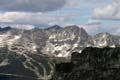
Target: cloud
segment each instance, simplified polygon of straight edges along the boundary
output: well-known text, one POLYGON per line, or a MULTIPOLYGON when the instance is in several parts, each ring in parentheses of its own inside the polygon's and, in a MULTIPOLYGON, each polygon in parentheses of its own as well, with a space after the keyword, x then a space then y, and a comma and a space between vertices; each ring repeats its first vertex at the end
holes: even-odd
MULTIPOLYGON (((40 27, 46 27, 51 26, 56 24, 59 25, 64 26, 68 24, 75 24, 75 23, 79 24, 79 20, 81 19, 77 19, 81 16, 82 16, 92 15, 88 12, 91 10, 95 7, 108 3, 109 0, 1 0, 0 3, 0 11, 2 11, 5 13, 0 13, 0 24, 2 23, 12 25, 14 24, 23 25, 22 27, 25 27, 25 25, 36 25, 40 27), (59 9, 63 8, 61 12, 59 9), (59 12, 55 11, 53 10, 58 10, 58 11, 59 12), (83 15, 82 14, 82 13, 86 13, 83 15), (53 12, 48 12, 51 11, 53 12), (77 10, 74 10, 75 9, 77 10)), ((118 2, 114 1, 113 3, 103 7, 99 7, 94 10, 94 18, 101 19, 119 19, 120 17, 120 12, 118 6, 120 5, 117 3, 120 2, 119 0, 118 1, 118 2)), ((103 29, 105 28, 101 27, 101 23, 97 20, 91 20, 85 25, 89 27, 84 27, 92 34, 103 31, 103 29)), ((83 21, 84 23, 84 20, 83 21)))
POLYGON ((79 26, 84 28, 89 34, 94 35, 98 33, 104 32, 103 31, 102 23, 98 20, 92 19, 90 19, 87 24, 81 25, 79 25, 79 26))
POLYGON ((30 30, 34 28, 36 27, 32 25, 22 25, 24 24, 20 25, 19 24, 15 24, 11 25, 13 24, 9 25, 6 24, 6 25, 3 26, 2 24, 2 27, 11 26, 13 28, 21 29, 26 30, 30 30))
POLYGON ((3 11, 8 11, 17 12, 15 11, 22 12, 43 12, 57 10, 62 8, 66 6, 67 7, 76 7, 85 6, 83 5, 88 6, 90 4, 96 3, 93 5, 97 4, 98 5, 102 3, 103 5, 104 0, 96 0, 98 1, 94 0, 1 0, 0 3, 0 10, 3 11))
POLYGON ((109 29, 109 33, 116 35, 119 35, 120 33, 120 26, 118 25, 113 25, 115 24, 111 25, 111 28, 109 29))
POLYGON ((65 22, 70 20, 75 19, 73 18, 77 16, 78 15, 70 14, 52 14, 44 13, 44 14, 39 12, 37 13, 33 13, 19 12, 8 12, 4 13, 1 13, 0 16, 0 22, 3 23, 9 23, 13 24, 11 23, 20 24, 27 24, 34 25, 45 24, 50 25, 59 24, 57 25, 65 24, 65 22))
POLYGON ((106 0, 66 0, 66 4, 65 7, 75 8, 79 8, 80 9, 87 8, 85 9, 96 7, 100 5, 106 4, 109 0, 104 1, 106 0))
POLYGON ((120 33, 120 28, 119 24, 116 24, 119 22, 116 23, 112 21, 103 22, 105 21, 101 22, 103 21, 96 19, 90 19, 87 24, 81 25, 79 26, 82 27, 85 29, 86 29, 86 31, 90 34, 94 35, 98 33, 103 33, 107 32, 115 35, 119 35, 120 33))
POLYGON ((93 18, 100 19, 104 19, 115 20, 119 20, 120 18, 120 0, 113 0, 113 2, 112 3, 102 7, 95 8, 93 14, 93 18))
POLYGON ((25 12, 42 12, 51 11, 59 9, 65 5, 66 1, 67 0, 1 0, 0 3, 0 10, 3 11, 13 11, 11 12, 15 11, 22 12, 20 11, 25 12))
POLYGON ((95 24, 97 23, 94 24, 93 22, 92 24, 80 25, 79 26, 84 28, 89 34, 94 35, 99 33, 103 33, 107 32, 114 35, 119 35, 120 33, 120 26, 116 25, 113 25, 109 26, 109 28, 101 24, 95 24))

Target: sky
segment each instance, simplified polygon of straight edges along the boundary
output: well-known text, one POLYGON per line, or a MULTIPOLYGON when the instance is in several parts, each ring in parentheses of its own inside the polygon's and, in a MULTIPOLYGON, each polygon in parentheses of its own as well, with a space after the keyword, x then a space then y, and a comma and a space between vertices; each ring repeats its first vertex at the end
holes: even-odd
MULTIPOLYGON (((62 27, 64 27, 70 25, 77 25, 86 29, 88 33, 93 34, 99 33, 102 32, 108 32, 112 34, 119 35, 120 33, 120 0, 0 0, 0 24, 2 25, 6 24, 10 25, 23 25, 19 27, 25 28, 30 28, 36 26, 42 28, 44 28, 55 25, 59 25, 62 27)), ((20 26, 16 26, 18 27, 20 26)))

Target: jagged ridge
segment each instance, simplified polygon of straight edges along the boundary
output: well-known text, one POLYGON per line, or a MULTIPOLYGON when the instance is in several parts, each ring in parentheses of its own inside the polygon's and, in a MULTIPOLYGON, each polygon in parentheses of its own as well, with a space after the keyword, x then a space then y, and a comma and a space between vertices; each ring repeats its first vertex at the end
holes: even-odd
POLYGON ((19 47, 15 45, 22 45, 25 50, 31 51, 33 52, 37 50, 35 49, 39 49, 42 52, 48 55, 56 57, 69 57, 73 51, 74 53, 75 51, 80 52, 86 47, 91 47, 89 46, 96 47, 103 47, 107 46, 114 47, 117 45, 119 46, 120 42, 120 38, 119 36, 115 36, 108 33, 101 33, 94 36, 89 35, 84 29, 77 26, 76 25, 64 27, 61 27, 57 25, 54 26, 50 27, 46 29, 42 29, 36 28, 30 30, 14 29, 13 28, 9 30, 4 32, 0 31, 0 44, 2 48, 3 46, 7 45, 11 47, 9 48, 14 47, 19 47))

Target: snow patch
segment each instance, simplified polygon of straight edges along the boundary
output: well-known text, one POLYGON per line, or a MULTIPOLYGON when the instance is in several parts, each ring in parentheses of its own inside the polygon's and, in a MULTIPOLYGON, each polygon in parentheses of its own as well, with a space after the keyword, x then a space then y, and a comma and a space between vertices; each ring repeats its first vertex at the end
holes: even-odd
POLYGON ((11 45, 19 39, 21 38, 21 35, 11 35, 10 33, 6 33, 4 34, 0 34, 0 47, 4 47, 6 45, 11 45))

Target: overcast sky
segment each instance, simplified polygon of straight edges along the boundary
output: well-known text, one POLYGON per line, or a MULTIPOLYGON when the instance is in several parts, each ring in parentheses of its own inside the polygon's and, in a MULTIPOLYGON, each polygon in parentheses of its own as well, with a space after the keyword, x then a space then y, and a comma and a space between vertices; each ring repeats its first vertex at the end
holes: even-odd
MULTIPOLYGON (((0 0, 0 23, 3 24, 18 24, 27 25, 27 28, 29 25, 33 25, 44 28, 45 27, 51 26, 56 24, 61 26, 63 27, 67 25, 74 25, 72 24, 79 25, 83 25, 83 26, 89 33, 94 34, 100 32, 108 32, 114 34, 120 34, 120 0, 0 0)), ((23 27, 25 27, 24 25, 23 27)))

